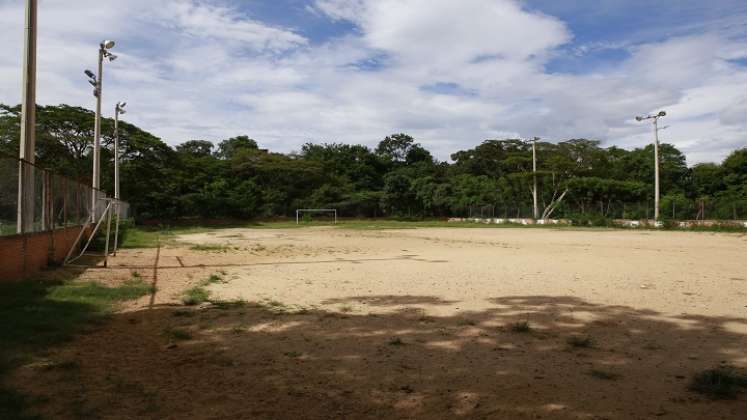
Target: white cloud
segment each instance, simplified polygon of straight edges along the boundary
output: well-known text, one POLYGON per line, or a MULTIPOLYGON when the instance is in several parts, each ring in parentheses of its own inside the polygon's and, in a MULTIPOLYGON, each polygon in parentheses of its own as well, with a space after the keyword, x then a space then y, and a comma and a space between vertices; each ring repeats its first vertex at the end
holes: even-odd
MULTIPOLYGON (((574 35, 559 19, 523 10, 520 2, 509 0, 321 0, 314 2, 314 13, 354 23, 358 30, 318 45, 293 30, 266 24, 221 0, 174 0, 82 1, 44 0, 40 2, 39 75, 39 103, 67 103, 92 107, 94 102, 81 70, 95 66, 97 42, 105 38, 117 39, 118 61, 106 64, 104 110, 112 109, 117 100, 129 101, 131 121, 175 144, 193 138, 219 139, 246 133, 273 150, 290 151, 309 140, 354 142, 373 145, 390 132, 408 131, 443 159, 457 150, 472 147, 487 138, 539 135, 554 140, 584 136, 631 148, 650 142, 650 126, 634 123, 633 115, 665 108, 669 113, 663 138, 686 150, 690 162, 722 159, 731 148, 747 146, 744 116, 747 110, 747 71, 730 61, 747 56, 747 43, 718 33, 703 33, 630 48, 631 57, 614 68, 607 66, 591 74, 550 74, 544 69, 549 59, 568 49, 574 35), (471 94, 455 95, 424 88, 449 83, 471 94)), ((23 20, 22 2, 0 0, 0 35, 11 48, 0 49, 0 102, 19 102, 23 20)))

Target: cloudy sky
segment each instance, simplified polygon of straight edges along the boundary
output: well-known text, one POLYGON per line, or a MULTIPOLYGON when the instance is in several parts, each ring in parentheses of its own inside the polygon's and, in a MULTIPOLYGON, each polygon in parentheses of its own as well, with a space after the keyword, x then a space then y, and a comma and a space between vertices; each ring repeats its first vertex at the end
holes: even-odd
MULTIPOLYGON (((292 152, 308 141, 376 144, 386 134, 407 131, 441 158, 490 138, 539 136, 552 141, 581 137, 600 139, 605 146, 638 147, 652 140, 651 126, 634 122, 634 115, 665 109, 669 114, 661 138, 685 151, 689 163, 721 160, 730 150, 747 146, 747 1, 736 0, 231 0, 39 0, 38 103, 64 103, 92 108, 95 104, 82 70, 96 67, 97 45, 104 38, 116 39, 118 60, 105 66, 104 107, 111 111, 118 100, 128 101, 128 119, 173 145, 191 139, 216 140, 245 133, 272 150, 292 152)), ((24 0, 0 0, 0 103, 20 103, 24 0)))

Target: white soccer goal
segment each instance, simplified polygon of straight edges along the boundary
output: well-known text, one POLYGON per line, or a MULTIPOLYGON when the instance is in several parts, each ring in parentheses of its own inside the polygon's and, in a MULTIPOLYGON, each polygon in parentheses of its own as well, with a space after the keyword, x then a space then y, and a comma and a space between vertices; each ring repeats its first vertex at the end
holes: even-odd
POLYGON ((301 213, 333 213, 334 215, 334 224, 338 223, 337 222, 337 209, 297 209, 296 212, 296 219, 297 225, 300 224, 300 217, 301 213))

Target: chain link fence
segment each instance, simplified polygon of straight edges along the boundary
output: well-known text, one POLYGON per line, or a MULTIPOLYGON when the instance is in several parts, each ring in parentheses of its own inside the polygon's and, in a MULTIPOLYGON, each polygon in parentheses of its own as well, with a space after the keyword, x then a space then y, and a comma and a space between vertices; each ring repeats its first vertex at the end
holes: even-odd
MULTIPOLYGON (((92 212, 94 191, 89 185, 58 175, 53 172, 17 158, 0 155, 0 236, 28 233, 42 232, 76 226, 81 226, 92 220, 92 212), (19 179, 21 173, 25 173, 28 179, 22 200, 26 200, 28 218, 25 222, 19 221, 19 179)), ((95 216, 97 220, 106 209, 108 198, 105 193, 98 191, 95 216)), ((130 209, 128 203, 120 201, 118 206, 121 220, 129 218, 130 209)))

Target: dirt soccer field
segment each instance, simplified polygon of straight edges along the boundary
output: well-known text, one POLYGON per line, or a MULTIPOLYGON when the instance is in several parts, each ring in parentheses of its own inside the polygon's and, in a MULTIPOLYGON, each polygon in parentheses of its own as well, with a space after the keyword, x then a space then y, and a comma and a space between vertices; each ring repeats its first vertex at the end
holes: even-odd
POLYGON ((720 367, 747 368, 747 235, 728 234, 605 230, 531 229, 453 229, 356 230, 316 227, 300 229, 225 229, 180 236, 158 249, 126 250, 110 261, 110 267, 85 270, 83 278, 115 284, 137 275, 155 283, 157 292, 129 304, 109 321, 51 351, 43 362, 19 368, 11 379, 14 386, 43 402, 34 406, 48 418, 259 419, 525 419, 747 419, 747 394, 716 401, 689 388, 697 372, 720 367))

